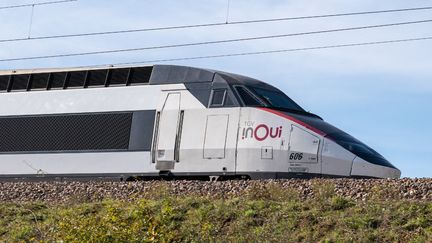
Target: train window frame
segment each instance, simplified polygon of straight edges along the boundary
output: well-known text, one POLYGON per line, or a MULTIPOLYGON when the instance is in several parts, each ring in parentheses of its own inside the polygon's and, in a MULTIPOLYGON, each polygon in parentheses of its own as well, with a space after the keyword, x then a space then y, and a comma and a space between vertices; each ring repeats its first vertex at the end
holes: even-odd
POLYGON ((226 104, 225 103, 227 96, 227 89, 213 89, 211 93, 210 102, 209 107, 222 107, 226 104), (223 92, 222 101, 219 103, 214 103, 214 99, 215 95, 216 92, 220 92, 221 91, 223 92))
MULTIPOLYGON (((88 75, 88 70, 79 70, 77 71, 71 71, 67 73, 66 78, 64 85, 64 89, 79 89, 86 88, 87 81, 88 75), (82 84, 75 86, 71 86, 71 79, 74 78, 74 79, 77 77, 73 77, 76 75, 82 75, 82 84)), ((73 82, 72 84, 74 84, 73 82)))
POLYGON ((107 78, 105 83, 105 87, 121 87, 128 86, 130 76, 131 72, 131 68, 111 68, 113 69, 109 69, 109 71, 107 75, 107 78), (127 69, 127 73, 126 73, 124 82, 120 83, 112 83, 113 79, 113 75, 119 75, 114 73, 120 71, 126 71, 127 69))
POLYGON ((295 110, 300 112, 304 112, 305 110, 293 100, 281 91, 268 89, 259 87, 250 86, 249 89, 258 97, 268 105, 268 107, 274 108, 277 109, 284 109, 295 110), (291 107, 277 106, 276 107, 277 102, 275 102, 275 101, 280 98, 284 99, 283 100, 285 106, 287 104, 291 107), (266 95, 271 95, 271 99, 267 98, 266 95))
POLYGON ((87 75, 84 88, 94 88, 107 87, 106 84, 110 69, 91 69, 87 71, 87 75), (101 78, 101 84, 93 84, 91 83, 92 79, 92 76, 96 74, 95 73, 99 72, 105 72, 104 74, 103 81, 101 78))
POLYGON ((52 73, 48 72, 44 72, 42 73, 35 73, 31 74, 31 77, 29 82, 28 91, 44 91, 49 90, 50 82, 52 73), (45 82, 45 86, 43 88, 39 87, 37 88, 33 88, 34 83, 35 85, 34 79, 35 81, 34 77, 39 75, 45 75, 47 76, 45 82))
POLYGON ((2 84, 6 84, 4 86, 4 89, 0 89, 0 93, 5 93, 9 92, 9 86, 11 78, 12 75, 0 75, 2 76, 2 80, 4 76, 4 81, 7 81, 2 84))
POLYGON ((10 76, 9 83, 8 92, 21 92, 28 91, 30 79, 31 79, 31 74, 27 73, 23 74, 15 74, 10 76), (17 89, 18 88, 14 88, 14 83, 16 82, 16 78, 20 76, 27 76, 26 80, 25 87, 17 89))
POLYGON ((149 85, 151 76, 153 69, 154 68, 150 66, 146 66, 144 67, 134 67, 130 68, 127 79, 126 86, 149 85), (135 81, 136 77, 143 74, 145 75, 143 80, 138 82, 135 81))
POLYGON ((63 72, 54 72, 50 73, 50 78, 48 82, 48 86, 47 90, 61 90, 66 88, 66 81, 68 78, 69 73, 65 71, 61 71, 63 72), (64 79, 62 80, 58 80, 62 82, 62 86, 54 87, 53 88, 53 84, 56 79, 55 75, 56 76, 60 76, 59 77, 64 79), (64 77, 60 77, 63 75, 64 75, 64 77))
POLYGON ((264 102, 251 91, 245 86, 243 85, 234 85, 233 87, 241 102, 244 107, 267 107, 267 104, 264 102), (243 89, 260 105, 254 106, 246 105, 245 100, 244 102, 243 96, 239 93, 238 89, 240 88, 243 89))

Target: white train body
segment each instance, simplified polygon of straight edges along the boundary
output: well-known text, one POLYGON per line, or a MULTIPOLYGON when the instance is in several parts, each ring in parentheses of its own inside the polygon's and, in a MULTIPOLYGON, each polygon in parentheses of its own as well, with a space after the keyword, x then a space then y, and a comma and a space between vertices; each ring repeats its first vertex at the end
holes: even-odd
POLYGON ((117 69, 36 70, 0 73, 0 121, 0 178, 88 178, 103 177, 118 178, 171 176, 176 177, 198 177, 219 176, 227 178, 241 177, 256 178, 281 178, 318 176, 349 177, 400 178, 400 171, 373 150, 347 134, 328 124, 317 116, 306 112, 281 92, 268 84, 242 76, 209 70, 177 66, 156 65, 152 67, 136 67, 117 69))

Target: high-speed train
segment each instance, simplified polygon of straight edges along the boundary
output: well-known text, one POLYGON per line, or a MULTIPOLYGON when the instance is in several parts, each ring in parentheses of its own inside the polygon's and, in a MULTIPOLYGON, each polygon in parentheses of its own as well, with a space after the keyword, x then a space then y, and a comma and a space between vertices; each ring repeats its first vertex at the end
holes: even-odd
POLYGON ((125 180, 136 178, 204 178, 219 179, 242 178, 260 179, 271 178, 317 177, 399 178, 401 172, 377 152, 350 135, 327 123, 317 115, 307 112, 280 90, 264 82, 244 76, 223 72, 190 67, 169 65, 153 65, 155 66, 24 70, 0 72, 0 179, 36 179, 105 178, 125 180))

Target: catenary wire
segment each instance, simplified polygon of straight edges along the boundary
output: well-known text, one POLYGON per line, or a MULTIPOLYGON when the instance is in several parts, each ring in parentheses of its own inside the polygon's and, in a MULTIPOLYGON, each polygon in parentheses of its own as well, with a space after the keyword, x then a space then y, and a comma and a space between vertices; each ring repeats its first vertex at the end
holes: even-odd
POLYGON ((93 55, 126 52, 130 52, 147 50, 162 49, 171 48, 186 47, 204 45, 217 44, 248 41, 268 39, 281 38, 287 37, 308 35, 329 33, 346 31, 350 31, 367 29, 387 27, 404 25, 425 23, 432 22, 432 18, 431 20, 425 20, 395 23, 354 27, 334 29, 322 30, 316 31, 295 33, 276 35, 261 36, 242 38, 200 42, 177 44, 155 46, 151 46, 135 48, 108 50, 88 52, 74 53, 64 54, 48 55, 40 56, 22 57, 14 58, 0 59, 0 62, 29 60, 44 59, 59 58, 79 56, 93 55))
POLYGON ((268 50, 266 51, 248 52, 234 53, 215 55, 184 57, 177 58, 159 59, 148 60, 142 61, 105 64, 94 65, 90 66, 81 66, 76 68, 87 67, 115 66, 131 65, 134 64, 151 64, 160 62, 183 61, 188 60, 207 59, 229 57, 256 55, 269 54, 280 53, 293 52, 315 50, 331 49, 340 48, 354 47, 365 46, 378 45, 409 42, 417 41, 432 40, 432 36, 429 37, 424 37, 404 39, 400 39, 379 41, 370 42, 354 43, 343 44, 322 46, 309 47, 288 49, 268 50))
POLYGON ((31 8, 30 20, 29 25, 28 34, 28 38, 32 37, 31 36, 31 33, 33 25, 34 13, 35 8, 34 4, 31 8))
POLYGON ((27 7, 38 6, 45 5, 56 4, 70 2, 74 2, 79 0, 62 0, 60 1, 56 1, 44 2, 28 4, 16 5, 4 6, 0 6, 0 10, 7 9, 18 8, 27 7))
POLYGON ((397 9, 381 10, 373 11, 355 12, 345 13, 331 14, 319 15, 305 16, 293 17, 275 18, 263 19, 251 20, 224 22, 220 22, 199 24, 185 25, 172 26, 149 28, 145 28, 122 30, 109 31, 95 32, 84 33, 70 34, 56 35, 44 36, 39 36, 28 38, 20 38, 4 39, 0 39, 0 43, 5 42, 15 42, 33 40, 58 39, 59 38, 85 37, 92 36, 121 34, 141 32, 159 31, 166 30, 186 29, 191 28, 210 27, 228 25, 251 24, 255 23, 276 22, 285 21, 300 20, 321 18, 342 17, 347 16, 366 15, 386 13, 405 12, 411 11, 415 11, 432 10, 432 7, 418 7, 416 8, 409 8, 397 9))

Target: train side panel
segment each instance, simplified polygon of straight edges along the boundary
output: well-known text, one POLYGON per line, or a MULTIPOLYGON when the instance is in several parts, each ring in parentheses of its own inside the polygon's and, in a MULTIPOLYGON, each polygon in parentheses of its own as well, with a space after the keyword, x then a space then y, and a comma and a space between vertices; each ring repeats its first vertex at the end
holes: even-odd
POLYGON ((270 173, 277 173, 282 177, 288 177, 292 175, 311 174, 321 174, 321 158, 322 140, 318 134, 308 130, 300 125, 285 118, 268 112, 264 110, 255 108, 242 108, 241 111, 238 142, 237 169, 237 174, 249 174, 259 176, 260 172, 264 176, 275 177, 270 173))
POLYGON ((183 124, 180 146, 180 157, 178 162, 176 162, 175 167, 172 171, 174 173, 193 173, 235 174, 236 151, 239 113, 240 108, 219 108, 217 109, 197 109, 185 110, 183 124))
POLYGON ((241 108, 214 108, 208 109, 193 96, 188 90, 182 89, 165 89, 161 92, 157 110, 159 117, 159 122, 156 122, 157 138, 154 142, 153 162, 155 167, 158 171, 168 171, 173 174, 182 176, 187 175, 230 174, 235 174, 235 168, 236 152, 239 112, 241 108), (168 101, 174 97, 179 100, 179 107, 166 107, 168 101), (164 134, 164 129, 172 129, 176 130, 177 134, 164 134), (160 147, 161 144, 170 145, 170 151, 166 151, 168 146, 160 147), (167 154, 174 154, 175 156, 167 157, 167 154), (173 144, 177 141, 178 144, 173 144))
POLYGON ((26 175, 41 176, 64 175, 89 175, 96 176, 111 175, 134 174, 138 175, 143 173, 156 172, 148 163, 143 163, 150 160, 150 152, 100 152, 98 153, 63 153, 41 154, 9 154, 0 156, 0 174, 3 176, 22 176, 26 175))
POLYGON ((0 107, 0 120, 3 126, 7 125, 14 129, 3 129, 0 157, 0 174, 4 176, 25 175, 71 175, 82 174, 86 175, 123 174, 159 174, 151 162, 151 148, 153 127, 159 95, 164 88, 175 88, 184 89, 184 84, 175 85, 166 85, 117 87, 100 89, 60 90, 9 93, 0 95, 0 104, 7 104, 0 107), (95 129, 95 135, 101 137, 89 137, 84 131, 92 132, 88 127, 95 129), (118 141, 123 139, 123 145, 118 141), (125 128, 116 129, 121 126, 125 128))

